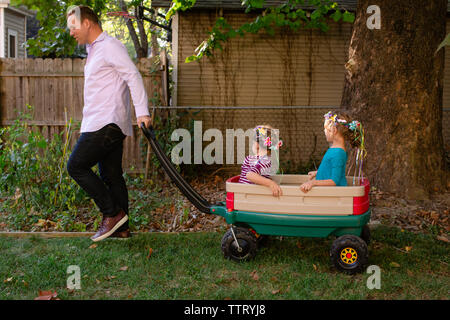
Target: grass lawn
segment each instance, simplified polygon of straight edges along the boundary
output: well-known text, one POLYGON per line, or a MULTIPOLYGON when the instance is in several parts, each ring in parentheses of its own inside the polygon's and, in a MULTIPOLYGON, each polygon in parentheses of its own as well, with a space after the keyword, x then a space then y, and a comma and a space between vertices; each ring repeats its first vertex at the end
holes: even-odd
POLYGON ((448 299, 450 290, 449 263, 450 252, 448 243, 436 240, 432 235, 415 234, 394 228, 380 226, 372 230, 372 240, 369 246, 369 264, 381 267, 381 288, 369 290, 366 285, 369 274, 365 273, 349 276, 338 272, 330 266, 328 253, 333 239, 272 238, 268 245, 260 249, 254 261, 237 263, 223 259, 220 244, 223 233, 188 233, 172 234, 152 233, 140 234, 128 240, 107 239, 92 246, 93 242, 88 238, 69 238, 47 239, 33 237, 24 239, 0 237, 0 251, 2 255, 0 267, 0 299, 34 299, 40 290, 55 290, 61 299, 266 299, 448 299), (67 268, 71 265, 79 265, 81 273, 81 290, 70 290, 66 288, 68 275, 67 268))

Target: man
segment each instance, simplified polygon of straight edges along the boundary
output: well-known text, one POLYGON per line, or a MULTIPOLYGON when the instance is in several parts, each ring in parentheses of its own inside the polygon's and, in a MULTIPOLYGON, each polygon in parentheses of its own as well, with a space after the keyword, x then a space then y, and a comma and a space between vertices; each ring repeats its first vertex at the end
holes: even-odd
POLYGON ((132 135, 132 129, 129 90, 133 100, 138 126, 142 123, 148 127, 151 119, 148 109, 148 100, 140 73, 130 58, 124 45, 118 40, 110 36, 102 30, 97 15, 88 6, 79 6, 68 10, 67 22, 71 35, 77 40, 78 44, 86 44, 88 55, 85 67, 84 100, 83 117, 80 130, 81 134, 67 164, 68 173, 88 194, 93 199, 103 215, 102 221, 97 233, 91 239, 95 241, 100 241, 110 236, 124 238, 129 237, 128 218, 128 194, 122 170, 123 139, 132 135), (98 164, 100 177, 92 171, 92 167, 98 164))

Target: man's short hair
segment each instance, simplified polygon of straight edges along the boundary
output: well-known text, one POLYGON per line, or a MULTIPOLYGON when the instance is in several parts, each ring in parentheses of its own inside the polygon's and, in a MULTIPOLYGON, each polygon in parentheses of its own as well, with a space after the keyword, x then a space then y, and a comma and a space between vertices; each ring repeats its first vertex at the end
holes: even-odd
MULTIPOLYGON (((82 22, 86 19, 87 19, 99 25, 100 27, 100 23, 98 15, 93 11, 90 7, 82 5, 78 5, 80 6, 76 6, 80 9, 81 22, 82 22)), ((74 5, 73 7, 69 8, 67 12, 67 17, 75 13, 76 8, 74 5)))

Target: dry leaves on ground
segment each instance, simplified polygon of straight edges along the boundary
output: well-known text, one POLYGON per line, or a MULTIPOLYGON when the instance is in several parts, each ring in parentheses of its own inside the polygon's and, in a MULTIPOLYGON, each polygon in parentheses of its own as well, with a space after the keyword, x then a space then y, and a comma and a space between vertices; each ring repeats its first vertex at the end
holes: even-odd
POLYGON ((450 191, 444 194, 433 196, 430 200, 422 201, 416 201, 403 199, 389 193, 380 191, 372 190, 370 194, 370 203, 372 210, 371 221, 398 227, 404 230, 415 232, 429 232, 433 227, 441 233, 437 237, 438 240, 449 242, 448 235, 450 231, 450 223, 449 219, 450 209, 450 191))

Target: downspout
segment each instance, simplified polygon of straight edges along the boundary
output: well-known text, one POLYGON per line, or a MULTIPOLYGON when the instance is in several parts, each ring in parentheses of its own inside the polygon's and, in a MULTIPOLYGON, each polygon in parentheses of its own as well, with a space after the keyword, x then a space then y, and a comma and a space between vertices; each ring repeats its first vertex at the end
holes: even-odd
POLYGON ((179 48, 179 14, 178 12, 173 16, 172 29, 172 62, 173 66, 172 75, 172 80, 174 84, 173 87, 172 102, 172 106, 178 106, 177 100, 178 84, 178 70, 179 48))

